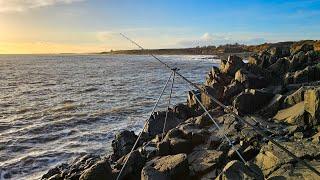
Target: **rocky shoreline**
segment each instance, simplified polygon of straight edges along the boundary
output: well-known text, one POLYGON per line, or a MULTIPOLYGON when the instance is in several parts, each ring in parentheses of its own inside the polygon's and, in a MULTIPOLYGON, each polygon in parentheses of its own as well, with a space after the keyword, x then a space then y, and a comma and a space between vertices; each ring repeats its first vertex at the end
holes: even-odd
MULTIPOLYGON (((195 91, 193 95, 190 91, 186 104, 178 104, 170 110, 164 136, 162 132, 165 115, 164 111, 156 112, 149 122, 136 148, 128 160, 128 154, 137 138, 134 132, 123 131, 116 135, 112 143, 113 153, 109 155, 96 156, 88 155, 82 156, 67 164, 62 164, 50 170, 42 176, 42 179, 79 179, 83 180, 104 179, 115 179, 127 159, 128 161, 120 179, 136 179, 151 180, 174 179, 313 179, 320 179, 317 175, 299 163, 245 124, 237 120, 234 116, 215 104, 206 94, 195 91), (215 118, 221 128, 216 128, 211 120, 198 103, 194 94, 198 97, 208 110, 211 116, 215 118), (235 151, 223 136, 225 133, 248 163, 244 164, 235 151)), ((233 55, 221 61, 220 67, 212 67, 206 78, 206 82, 202 86, 207 92, 234 110, 239 115, 257 126, 266 134, 274 139, 300 158, 308 162, 315 168, 320 171, 320 70, 320 52, 315 50, 313 44, 304 43, 297 46, 281 46, 268 48, 250 56, 247 64, 240 57, 233 55)))

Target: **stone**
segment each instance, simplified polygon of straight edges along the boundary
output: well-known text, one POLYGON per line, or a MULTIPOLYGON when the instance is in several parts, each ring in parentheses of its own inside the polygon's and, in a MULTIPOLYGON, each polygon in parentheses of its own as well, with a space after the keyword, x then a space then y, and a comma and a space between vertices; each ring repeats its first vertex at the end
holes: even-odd
POLYGON ((208 172, 213 169, 218 168, 223 159, 223 154, 225 154, 221 151, 211 150, 201 149, 203 150, 198 150, 194 151, 188 155, 188 159, 189 167, 191 175, 196 176, 198 176, 207 172, 208 172))
MULTIPOLYGON (((205 127, 213 125, 213 121, 210 118, 207 113, 204 113, 200 116, 196 117, 196 121, 194 122, 195 124, 200 126, 201 127, 205 127)), ((217 109, 212 109, 208 111, 209 113, 213 118, 216 117, 223 115, 225 113, 219 108, 215 108, 217 109)))
POLYGON ((304 115, 305 111, 304 106, 304 102, 301 102, 289 108, 280 110, 273 118, 274 119, 277 121, 281 122, 285 122, 291 125, 305 126, 304 115))
POLYGON ((171 138, 170 140, 169 138, 170 146, 170 153, 173 154, 186 153, 190 153, 192 151, 193 145, 192 147, 192 142, 188 140, 179 138, 171 138))
POLYGON ((304 52, 301 51, 299 52, 293 56, 291 60, 290 61, 289 67, 289 71, 295 71, 300 70, 306 67, 307 65, 308 58, 307 57, 304 52))
MULTIPOLYGON (((294 163, 297 161, 280 149, 270 142, 268 144, 264 145, 261 149, 259 153, 256 157, 254 161, 256 165, 258 165, 261 169, 266 177, 267 177, 274 171, 279 168, 284 164, 290 163, 294 163)), ((312 159, 320 156, 320 152, 319 150, 320 146, 319 144, 315 144, 309 141, 295 141, 293 142, 281 142, 281 145, 288 149, 290 151, 298 157, 301 158, 305 158, 312 159)))
POLYGON ((127 162, 126 166, 122 172, 122 173, 121 177, 125 179, 137 179, 140 177, 142 168, 144 167, 146 160, 146 158, 140 154, 139 150, 134 150, 129 157, 129 154, 128 154, 119 159, 113 167, 120 171, 126 160, 127 162))
POLYGON ((98 179, 113 180, 114 178, 112 174, 112 170, 109 163, 105 160, 103 160, 98 162, 88 169, 83 172, 79 179, 82 180, 94 180, 98 179))
POLYGON ((314 87, 316 88, 312 88, 305 91, 304 96, 304 105, 306 112, 308 112, 311 116, 310 121, 309 119, 309 124, 314 125, 318 124, 320 121, 319 122, 320 114, 320 87, 314 87))
POLYGON ((250 114, 255 112, 260 109, 268 103, 272 99, 274 95, 270 93, 265 92, 260 90, 251 89, 250 90, 246 90, 246 91, 241 93, 237 96, 236 97, 233 102, 233 106, 239 113, 244 114, 250 114))
POLYGON ((183 179, 183 178, 188 176, 189 172, 188 162, 186 154, 177 154, 175 155, 170 155, 161 157, 157 157, 146 163, 146 164, 143 168, 141 174, 141 179, 145 180, 146 179, 152 180, 157 179, 183 179))
POLYGON ((320 63, 312 66, 308 66, 302 70, 299 70, 292 73, 287 73, 285 76, 284 80, 286 84, 296 83, 306 83, 320 80, 320 63))
POLYGON ((197 101, 196 96, 200 101, 201 99, 201 95, 200 91, 196 91, 192 90, 194 91, 189 91, 187 95, 187 105, 190 109, 190 114, 194 115, 199 114, 197 113, 204 111, 200 108, 202 107, 199 107, 199 103, 197 101))
POLYGON ((161 155, 166 155, 170 153, 170 142, 167 140, 163 141, 162 141, 158 143, 157 142, 157 146, 158 154, 161 155))
MULTIPOLYGON (((223 94, 224 88, 224 87, 219 84, 215 84, 211 86, 203 86, 204 91, 207 92, 207 93, 220 101, 222 101, 223 94)), ((217 107, 217 105, 206 93, 202 93, 201 91, 201 102, 207 110, 217 107)))
POLYGON ((316 134, 312 136, 312 142, 315 143, 320 143, 320 132, 316 133, 316 134))
POLYGON ((247 166, 243 163, 237 160, 233 160, 226 164, 222 171, 216 179, 217 180, 233 180, 252 179, 259 179, 257 180, 264 179, 264 177, 260 170, 257 168, 249 167, 247 166), (254 172, 252 171, 253 169, 254 171, 254 172))
POLYGON ((208 139, 206 144, 209 150, 210 149, 217 149, 222 142, 223 141, 220 136, 219 138, 217 135, 213 135, 212 133, 208 139))
MULTIPOLYGON (((163 132, 164 123, 166 115, 166 111, 161 111, 159 112, 155 112, 151 118, 150 118, 144 131, 147 133, 152 137, 163 132)), ((176 114, 171 111, 169 111, 167 117, 165 132, 167 132, 171 129, 175 127, 179 124, 185 120, 181 119, 180 119, 176 117, 176 114)))
POLYGON ((212 67, 211 71, 207 74, 205 84, 207 86, 212 86, 214 84, 218 84, 225 85, 229 83, 231 79, 231 78, 220 72, 219 68, 214 66, 215 67, 212 67))
POLYGON ((293 93, 289 95, 284 99, 283 104, 283 108, 291 107, 292 106, 300 102, 304 101, 304 93, 306 90, 306 88, 305 87, 301 87, 293 93))
POLYGON ((268 84, 264 77, 256 75, 250 72, 243 69, 239 69, 235 74, 235 80, 239 82, 244 85, 245 88, 250 89, 260 89, 266 87, 268 84))
POLYGON ((236 72, 238 70, 244 66, 245 65, 241 58, 235 55, 230 55, 232 56, 229 56, 227 61, 226 61, 225 65, 220 67, 221 72, 224 73, 225 73, 231 76, 235 76, 234 75, 236 72))
POLYGON ((200 127, 196 124, 190 123, 186 124, 184 124, 179 126, 179 128, 183 133, 185 138, 191 141, 192 145, 195 146, 199 144, 203 143, 209 134, 207 130, 200 127))
POLYGON ((276 94, 270 101, 269 103, 262 108, 259 112, 259 114, 260 114, 266 117, 272 117, 276 114, 280 107, 282 103, 284 98, 283 99, 283 95, 279 94, 276 94))
POLYGON ((303 139, 304 135, 302 132, 295 132, 294 134, 294 138, 299 140, 303 139))
POLYGON ((114 140, 112 141, 113 155, 115 160, 116 160, 130 152, 137 138, 133 131, 124 130, 117 134, 115 136, 114 140))
POLYGON ((273 73, 279 75, 284 75, 287 71, 288 73, 290 62, 291 61, 287 58, 281 58, 279 59, 273 64, 268 67, 268 71, 269 70, 273 73))
POLYGON ((232 103, 233 98, 240 93, 245 89, 244 85, 241 82, 237 81, 233 81, 232 83, 227 86, 224 87, 223 97, 224 101, 226 101, 230 103, 231 101, 232 103))
POLYGON ((173 109, 175 109, 172 111, 176 114, 177 118, 184 120, 185 120, 191 117, 190 109, 189 109, 187 105, 180 103, 176 105, 175 105, 173 109))
MULTIPOLYGON (((319 176, 315 174, 315 173, 299 163, 295 164, 297 165, 291 164, 285 164, 283 165, 267 177, 271 180, 284 179, 300 179, 311 180, 315 180, 319 179, 319 176)), ((317 170, 320 171, 320 162, 315 160, 313 161, 309 161, 307 160, 308 163, 317 170)))
POLYGON ((290 54, 290 47, 286 46, 283 46, 279 47, 272 47, 272 48, 268 50, 271 56, 275 57, 275 59, 277 59, 291 55, 290 54))
POLYGON ((301 51, 305 53, 309 51, 314 50, 314 46, 312 44, 304 43, 301 45, 299 45, 291 48, 290 50, 291 54, 295 54, 301 51))

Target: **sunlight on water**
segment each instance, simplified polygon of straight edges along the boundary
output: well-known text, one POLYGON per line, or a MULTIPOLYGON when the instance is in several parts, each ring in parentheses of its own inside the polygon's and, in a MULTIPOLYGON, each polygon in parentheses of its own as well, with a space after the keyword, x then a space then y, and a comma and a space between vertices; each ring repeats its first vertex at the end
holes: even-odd
MULTIPOLYGON (((163 66, 148 56, 127 56, 123 55, 111 56, 94 55, 70 56, 49 56, 15 55, 6 56, 1 54, 0 59, 0 172, 0 178, 29 179, 39 178, 43 172, 56 165, 74 158, 83 153, 101 154, 111 150, 111 141, 115 133, 122 129, 127 129, 136 131, 140 130, 159 94, 164 83, 170 74, 163 66)), ((171 65, 179 67, 181 73, 195 82, 202 83, 207 73, 213 65, 217 65, 218 61, 211 59, 202 59, 204 56, 161 56, 162 59, 171 65)), ((186 90, 182 79, 177 79, 174 89, 173 102, 186 102, 186 90)), ((161 102, 160 107, 164 107, 165 99, 161 102)), ((168 92, 163 96, 167 99, 168 92)))

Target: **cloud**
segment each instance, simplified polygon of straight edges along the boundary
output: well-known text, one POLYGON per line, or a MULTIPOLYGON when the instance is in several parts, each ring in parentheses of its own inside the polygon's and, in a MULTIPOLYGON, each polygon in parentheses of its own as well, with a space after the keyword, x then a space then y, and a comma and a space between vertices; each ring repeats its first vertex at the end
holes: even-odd
POLYGON ((120 36, 119 33, 112 32, 110 31, 100 31, 102 32, 97 32, 97 39, 102 42, 110 41, 111 40, 115 40, 113 39, 117 38, 117 36, 120 36))
POLYGON ((182 40, 178 42, 178 45, 185 47, 205 46, 209 45, 213 45, 232 44, 236 43, 245 44, 249 44, 247 45, 256 44, 260 44, 266 42, 267 40, 263 38, 259 37, 234 37, 230 35, 216 35, 206 32, 201 36, 197 38, 194 38, 182 40))
POLYGON ((71 4, 71 3, 83 1, 84 0, 0 0, 0 12, 20 12, 25 11, 29 9, 44 7, 48 6, 52 6, 58 4, 71 4))

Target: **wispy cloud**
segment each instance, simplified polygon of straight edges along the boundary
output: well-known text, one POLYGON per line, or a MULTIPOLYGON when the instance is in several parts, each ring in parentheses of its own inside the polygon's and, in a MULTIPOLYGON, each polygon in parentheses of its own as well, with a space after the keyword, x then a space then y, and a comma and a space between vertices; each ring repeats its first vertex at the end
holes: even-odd
POLYGON ((0 0, 0 12, 20 12, 25 11, 29 9, 44 7, 48 6, 52 6, 58 4, 70 4, 76 2, 83 1, 85 0, 0 0))
POLYGON ((267 40, 261 37, 253 37, 255 36, 250 37, 232 36, 227 34, 225 35, 217 35, 210 33, 206 32, 201 36, 197 38, 195 38, 185 39, 178 42, 178 45, 185 47, 190 47, 201 46, 212 45, 231 44, 235 43, 248 44, 260 44, 266 42, 267 40))

